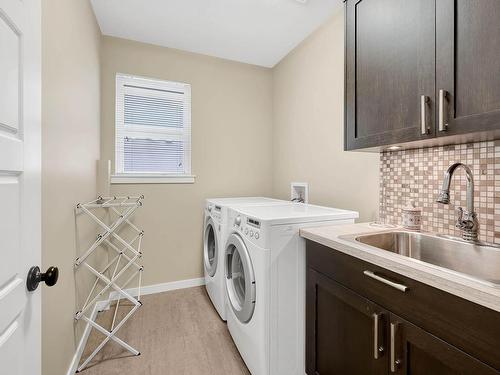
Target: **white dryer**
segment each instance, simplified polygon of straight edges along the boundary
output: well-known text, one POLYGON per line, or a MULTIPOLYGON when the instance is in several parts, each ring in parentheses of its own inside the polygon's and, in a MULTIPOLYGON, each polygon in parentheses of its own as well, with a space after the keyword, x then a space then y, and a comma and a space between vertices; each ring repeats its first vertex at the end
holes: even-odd
POLYGON ((248 207, 236 206, 229 210, 228 219, 232 228, 226 243, 225 258, 225 280, 227 295, 227 324, 232 337, 240 353, 252 375, 305 375, 305 283, 306 273, 305 250, 305 240, 299 236, 299 229, 305 227, 353 223, 359 216, 357 212, 303 204, 294 205, 248 207))
POLYGON ((206 199, 205 205, 204 226, 203 240, 204 244, 203 257, 205 282, 207 291, 210 298, 221 319, 226 320, 226 313, 225 309, 226 303, 223 260, 224 252, 224 245, 227 238, 227 209, 233 205, 261 205, 284 204, 293 204, 289 202, 265 197, 235 197, 233 198, 220 198, 206 199))

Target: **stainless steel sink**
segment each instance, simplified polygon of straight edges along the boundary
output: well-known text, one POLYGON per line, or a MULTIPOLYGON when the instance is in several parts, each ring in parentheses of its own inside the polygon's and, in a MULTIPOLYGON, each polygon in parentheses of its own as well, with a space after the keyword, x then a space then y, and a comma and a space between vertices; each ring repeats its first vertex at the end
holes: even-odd
POLYGON ((367 245, 421 261, 466 275, 495 285, 500 287, 500 246, 482 243, 471 243, 455 238, 431 234, 400 231, 393 231, 381 233, 353 236, 350 239, 367 245))

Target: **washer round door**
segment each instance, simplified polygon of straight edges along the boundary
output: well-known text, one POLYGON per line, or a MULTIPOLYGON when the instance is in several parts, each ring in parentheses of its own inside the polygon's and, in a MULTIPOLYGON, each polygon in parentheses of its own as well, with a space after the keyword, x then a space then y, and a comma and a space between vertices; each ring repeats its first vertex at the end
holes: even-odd
POLYGON ((256 293, 255 276, 250 256, 247 248, 240 236, 236 234, 232 234, 227 241, 225 255, 226 287, 229 303, 234 313, 240 322, 247 323, 252 318, 255 307, 256 293))
POLYGON ((205 225, 204 236, 204 264, 206 271, 211 278, 216 274, 218 259, 218 241, 216 231, 216 225, 212 219, 209 219, 205 225))

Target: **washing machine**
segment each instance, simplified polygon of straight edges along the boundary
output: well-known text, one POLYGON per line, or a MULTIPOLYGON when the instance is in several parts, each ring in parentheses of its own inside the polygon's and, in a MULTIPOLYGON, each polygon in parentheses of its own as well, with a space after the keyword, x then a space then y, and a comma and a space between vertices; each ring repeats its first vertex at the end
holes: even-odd
POLYGON ((303 204, 295 205, 257 206, 251 207, 235 206, 229 209, 228 218, 231 227, 225 247, 224 262, 226 291, 227 295, 227 324, 233 340, 252 375, 305 375, 305 291, 306 275, 305 240, 299 236, 299 228, 353 223, 359 216, 357 212, 303 204))
POLYGON ((293 204, 287 201, 263 197, 233 197, 231 198, 220 198, 206 199, 205 206, 203 239, 204 245, 203 256, 205 283, 207 292, 215 308, 222 319, 226 321, 226 298, 224 280, 224 270, 223 263, 224 247, 227 237, 227 212, 228 208, 234 205, 254 205, 293 204))

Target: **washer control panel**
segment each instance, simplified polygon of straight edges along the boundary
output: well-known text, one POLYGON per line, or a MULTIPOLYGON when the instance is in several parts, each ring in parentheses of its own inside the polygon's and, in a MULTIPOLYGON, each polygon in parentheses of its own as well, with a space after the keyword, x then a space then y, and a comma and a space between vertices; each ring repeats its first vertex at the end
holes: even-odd
POLYGON ((233 227, 242 235, 246 238, 253 241, 258 243, 261 236, 260 230, 261 228, 261 224, 258 220, 248 217, 245 218, 238 214, 234 219, 233 227))

